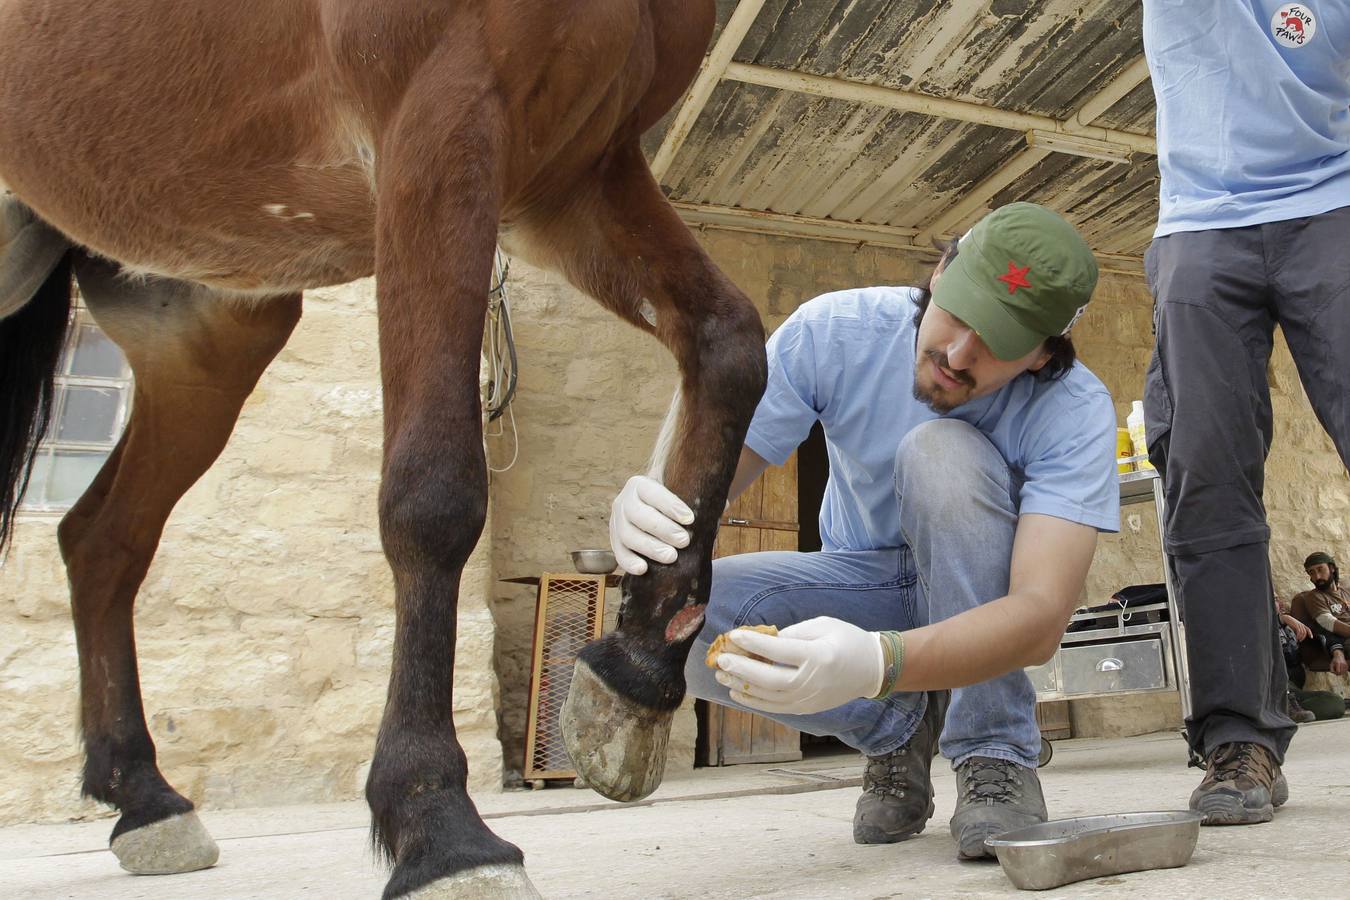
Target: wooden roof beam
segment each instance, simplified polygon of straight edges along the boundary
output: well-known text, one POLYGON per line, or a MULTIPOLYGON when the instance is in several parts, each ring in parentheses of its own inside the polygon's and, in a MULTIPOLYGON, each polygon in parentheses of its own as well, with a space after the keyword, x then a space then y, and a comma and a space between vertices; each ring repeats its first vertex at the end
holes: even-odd
POLYGON ((967 101, 942 98, 894 88, 744 63, 730 62, 725 69, 725 79, 817 96, 859 103, 867 103, 898 110, 1025 132, 1035 130, 1070 134, 1094 139, 1126 152, 1140 152, 1156 155, 1156 143, 1153 137, 1104 127, 1081 124, 1073 119, 1062 121, 1052 117, 1001 109, 967 101))
POLYGON ((704 59, 697 74, 667 132, 651 164, 651 168, 658 182, 662 181, 717 85, 722 79, 726 69, 767 0, 740 0, 711 51, 704 59))
MULTIPOLYGON (((685 223, 695 228, 712 228, 777 236, 848 243, 858 246, 867 245, 892 249, 936 259, 937 253, 933 246, 917 243, 915 229, 792 215, 730 207, 675 201, 673 205, 685 223)), ((1093 251, 1102 271, 1134 275, 1142 273, 1141 257, 1093 251)))

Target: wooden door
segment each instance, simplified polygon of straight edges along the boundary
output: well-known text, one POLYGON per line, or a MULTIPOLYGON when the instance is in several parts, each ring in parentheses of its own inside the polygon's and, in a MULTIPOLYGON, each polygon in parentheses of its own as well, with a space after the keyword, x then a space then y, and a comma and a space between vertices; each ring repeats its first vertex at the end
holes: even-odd
MULTIPOLYGON (((713 558, 765 550, 798 550, 797 456, 795 452, 784 466, 770 468, 741 495, 722 518, 713 558)), ((703 764, 713 766, 798 760, 802 758, 799 732, 763 717, 700 700, 699 719, 705 735, 703 764)))
POLYGON ((721 520, 717 541, 714 550, 714 558, 764 550, 798 550, 797 456, 795 452, 783 466, 770 468, 738 497, 721 520))

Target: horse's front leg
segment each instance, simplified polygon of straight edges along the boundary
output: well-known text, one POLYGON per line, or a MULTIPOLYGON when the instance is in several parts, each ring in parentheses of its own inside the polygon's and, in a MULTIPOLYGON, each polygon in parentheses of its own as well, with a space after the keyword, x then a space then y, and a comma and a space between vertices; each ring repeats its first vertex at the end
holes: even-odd
POLYGON ((452 721, 457 604, 461 573, 484 527, 489 488, 482 442, 478 375, 489 279, 501 203, 500 165, 504 131, 498 106, 475 79, 428 68, 426 83, 414 83, 406 94, 390 134, 382 137, 377 178, 377 303, 384 406, 384 459, 379 504, 380 533, 395 585, 396 626, 389 689, 366 790, 377 844, 395 863, 384 897, 450 898, 538 897, 523 870, 522 852, 487 829, 466 791, 467 762, 452 721))
POLYGON ((646 796, 658 786, 664 771, 666 745, 673 714, 685 695, 684 662, 701 625, 709 591, 712 548, 742 443, 767 379, 763 327, 754 306, 712 263, 660 192, 635 144, 613 155, 597 193, 601 211, 592 232, 577 224, 579 265, 561 261, 568 274, 631 322, 652 329, 675 356, 681 372, 680 394, 658 446, 654 473, 695 512, 690 543, 671 565, 652 564, 647 574, 623 578, 620 623, 615 631, 582 649, 562 716, 562 736, 578 772, 598 793, 623 802, 646 796))

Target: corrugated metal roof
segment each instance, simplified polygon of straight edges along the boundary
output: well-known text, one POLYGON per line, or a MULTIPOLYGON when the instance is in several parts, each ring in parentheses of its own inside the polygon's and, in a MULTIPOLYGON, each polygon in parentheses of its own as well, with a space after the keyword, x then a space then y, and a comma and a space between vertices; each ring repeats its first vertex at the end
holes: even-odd
MULTIPOLYGON (((1158 211, 1156 158, 1136 149, 1118 162, 1040 150, 1029 154, 1026 130, 883 106, 855 97, 850 85, 871 85, 960 103, 978 118, 981 108, 1038 116, 1064 125, 1062 131, 1088 133, 1074 117, 1087 105, 1094 125, 1116 130, 1119 140, 1152 135, 1154 110, 1151 89, 1142 66, 1141 11, 1138 0, 950 0, 719 0, 719 38, 728 35, 723 54, 732 46, 728 79, 710 71, 701 104, 697 85, 687 98, 687 135, 659 175, 672 201, 719 210, 768 212, 785 221, 801 220, 827 231, 835 224, 879 226, 900 241, 961 232, 988 209, 1022 198, 1044 204, 1068 216, 1101 254, 1137 257, 1146 246, 1158 211), (786 72, 823 76, 814 89, 843 93, 827 97, 749 82, 786 72), (739 4, 742 19, 759 6, 740 38, 728 25, 739 4)), ((667 131, 663 127, 647 137, 647 149, 655 157, 667 131)))

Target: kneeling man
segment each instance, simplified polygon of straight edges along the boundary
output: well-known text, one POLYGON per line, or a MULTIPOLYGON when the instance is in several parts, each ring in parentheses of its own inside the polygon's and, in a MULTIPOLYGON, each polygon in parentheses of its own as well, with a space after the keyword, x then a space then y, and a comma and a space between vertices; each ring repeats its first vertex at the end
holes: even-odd
MULTIPOLYGON (((930 764, 939 747, 956 771, 957 805, 950 825, 961 858, 986 856, 985 837, 1047 819, 1036 767, 1040 744, 1033 689, 1022 668, 1045 662, 1055 651, 1082 590, 1099 531, 1118 530, 1119 504, 1115 457, 1116 412, 1105 386, 1076 360, 1068 332, 1092 296, 1098 272, 1089 248, 1070 223, 1043 207, 1018 202, 993 212, 943 254, 927 288, 875 287, 829 293, 804 304, 774 333, 768 345, 769 382, 749 430, 731 492, 737 495, 771 464, 783 464, 817 421, 823 424, 831 472, 820 514, 821 552, 755 552, 715 560, 705 626, 690 654, 685 676, 695 697, 759 712, 801 731, 834 736, 869 757, 853 833, 859 843, 890 843, 918 834, 934 811, 930 764), (779 626, 778 636, 736 630, 731 640, 772 664, 725 652, 710 669, 703 660, 710 644, 722 632, 753 623, 779 626)), ((613 503, 610 537, 621 566, 633 574, 675 559, 693 517, 688 507, 653 478, 636 475, 613 503)))

